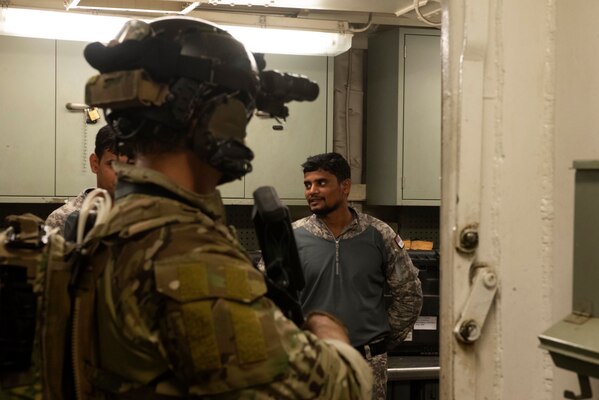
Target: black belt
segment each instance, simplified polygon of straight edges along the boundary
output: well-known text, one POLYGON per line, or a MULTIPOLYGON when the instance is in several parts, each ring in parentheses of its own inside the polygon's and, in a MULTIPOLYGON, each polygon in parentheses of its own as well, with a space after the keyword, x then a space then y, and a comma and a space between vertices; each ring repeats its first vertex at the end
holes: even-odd
POLYGON ((370 358, 387 352, 387 341, 383 339, 375 342, 359 346, 355 346, 355 348, 364 358, 368 358, 367 355, 369 354, 370 358))

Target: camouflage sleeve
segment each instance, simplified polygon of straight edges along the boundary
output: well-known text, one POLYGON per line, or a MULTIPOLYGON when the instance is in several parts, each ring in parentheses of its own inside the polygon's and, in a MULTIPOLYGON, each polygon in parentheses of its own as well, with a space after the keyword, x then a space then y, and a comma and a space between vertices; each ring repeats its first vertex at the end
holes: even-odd
POLYGON ((368 399, 372 398, 373 378, 372 370, 361 354, 358 353, 351 345, 335 340, 324 340, 330 345, 334 347, 339 354, 345 361, 353 371, 355 379, 351 380, 347 379, 340 380, 340 385, 335 386, 332 390, 340 390, 339 386, 343 389, 345 386, 349 386, 346 394, 342 392, 337 395, 333 393, 327 398, 347 398, 368 399), (351 386, 345 384, 345 381, 349 382, 351 386))
POLYGON ((362 356, 351 346, 340 341, 331 339, 321 340, 309 332, 301 331, 279 312, 275 316, 278 330, 282 335, 283 343, 289 359, 289 365, 285 374, 281 377, 267 384, 222 394, 218 399, 237 400, 273 399, 280 400, 305 400, 309 399, 332 400, 370 400, 372 396, 372 388, 373 382, 372 371, 362 356))
POLYGON ((285 345, 290 359, 290 367, 284 379, 273 383, 259 390, 258 394, 269 394, 272 398, 284 400, 302 399, 343 400, 358 399, 368 400, 372 399, 372 388, 373 382, 372 371, 363 357, 350 345, 340 341, 331 339, 320 340, 308 331, 300 331, 280 314, 279 319, 279 329, 287 331, 291 333, 285 345))
POLYGON ((48 228, 53 229, 55 228, 58 229, 58 234, 63 235, 64 225, 68 215, 64 209, 65 205, 53 211, 45 220, 45 224, 48 228))
POLYGON ((48 227, 52 229, 56 228, 61 236, 64 236, 64 232, 65 224, 69 215, 75 211, 79 210, 85 198, 85 192, 81 192, 76 198, 72 199, 62 206, 53 211, 47 218, 44 223, 48 227))
MULTIPOLYGON (((246 260, 227 255, 225 250, 202 252, 155 262, 156 290, 166 297, 166 315, 161 319, 160 338, 171 368, 181 380, 190 384, 189 393, 199 396, 211 395, 219 399, 368 399, 372 384, 368 365, 356 351, 348 345, 322 341, 310 333, 302 331, 284 316, 274 303, 265 297, 266 289, 262 275, 246 260)), ((215 243, 211 250, 219 250, 215 243)))
POLYGON ((418 270, 413 264, 407 252, 404 248, 402 239, 389 227, 383 234, 387 251, 386 277, 391 296, 391 301, 387 310, 388 318, 391 329, 390 346, 394 346, 400 343, 409 333, 417 319, 421 310, 423 298, 421 283, 418 277, 418 270))

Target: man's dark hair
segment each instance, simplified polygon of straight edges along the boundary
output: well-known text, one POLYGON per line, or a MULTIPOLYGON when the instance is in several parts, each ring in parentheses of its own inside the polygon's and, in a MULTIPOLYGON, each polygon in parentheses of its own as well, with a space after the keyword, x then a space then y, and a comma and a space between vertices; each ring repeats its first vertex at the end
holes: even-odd
POLYGON ((109 151, 118 156, 126 156, 131 161, 134 157, 134 155, 131 146, 122 142, 119 142, 116 131, 109 125, 104 125, 98 132, 95 139, 95 147, 94 152, 99 159, 101 159, 105 151, 109 151))
POLYGON ((99 159, 103 156, 104 152, 108 150, 109 151, 117 155, 117 145, 116 134, 110 125, 104 125, 98 132, 95 139, 95 147, 94 152, 99 159))
POLYGON ((313 172, 321 169, 335 175, 338 181, 341 182, 351 177, 351 172, 349 164, 341 154, 333 152, 315 155, 308 157, 306 161, 302 165, 304 174, 308 172, 313 172))

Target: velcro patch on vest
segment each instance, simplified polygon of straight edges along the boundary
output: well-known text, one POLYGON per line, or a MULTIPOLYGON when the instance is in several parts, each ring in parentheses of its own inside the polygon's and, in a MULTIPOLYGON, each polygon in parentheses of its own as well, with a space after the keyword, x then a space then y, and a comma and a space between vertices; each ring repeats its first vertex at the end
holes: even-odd
POLYGON ((243 304, 229 302, 228 306, 231 314, 237 347, 237 351, 240 364, 252 363, 266 359, 266 348, 262 326, 254 310, 243 304))
POLYGON ((243 299, 248 299, 252 297, 252 291, 249 283, 247 271, 239 269, 233 268, 227 268, 225 271, 225 277, 228 297, 237 297, 243 299))
POLYGON ((192 358, 195 368, 200 371, 206 371, 221 368, 220 353, 217 341, 215 329, 212 316, 211 303, 207 302, 196 302, 182 305, 183 316, 192 358))
POLYGON ((199 252, 155 261, 153 265, 157 291, 174 300, 171 310, 181 309, 180 320, 176 322, 177 312, 173 314, 175 324, 180 324, 182 335, 178 339, 184 349, 188 349, 195 371, 206 377, 201 390, 205 394, 268 383, 284 374, 288 367, 288 357, 282 345, 275 321, 272 302, 263 297, 266 291, 263 275, 246 260, 218 252, 199 252))
POLYGON ((201 255, 179 257, 160 260, 154 263, 154 272, 158 291, 182 303, 210 298, 221 298, 240 301, 247 303, 251 302, 266 293, 266 287, 261 273, 255 269, 246 261, 219 254, 202 253, 201 255))

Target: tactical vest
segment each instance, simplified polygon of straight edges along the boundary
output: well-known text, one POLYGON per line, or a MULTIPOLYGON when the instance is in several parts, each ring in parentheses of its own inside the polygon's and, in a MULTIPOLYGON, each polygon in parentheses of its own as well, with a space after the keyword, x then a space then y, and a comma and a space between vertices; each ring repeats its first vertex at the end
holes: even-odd
MULTIPOLYGON (((228 228, 194 208, 174 203, 150 212, 152 204, 165 203, 155 198, 141 198, 149 208, 143 208, 139 202, 130 202, 130 209, 120 210, 117 217, 91 231, 84 246, 76 247, 55 234, 39 241, 41 220, 29 217, 22 219, 18 225, 0 233, 0 265, 11 265, 29 271, 29 284, 35 283, 36 293, 40 293, 37 330, 43 361, 40 371, 43 378, 43 396, 47 399, 167 399, 223 393, 226 398, 239 398, 237 389, 248 388, 239 395, 243 398, 256 398, 252 388, 261 387, 257 398, 270 398, 273 393, 269 383, 282 378, 288 370, 295 371, 299 364, 289 369, 288 350, 292 358, 302 352, 309 336, 296 335, 297 329, 279 313, 272 319, 273 305, 264 296, 266 289, 259 271, 244 268, 250 262, 228 228), (189 226, 200 230, 209 228, 210 237, 217 235, 226 239, 216 252, 226 256, 206 266, 205 285, 190 285, 179 291, 172 289, 172 274, 198 282, 196 271, 186 271, 185 263, 157 265, 163 260, 156 260, 156 284, 158 291, 183 304, 189 299, 219 297, 219 307, 228 308, 227 312, 213 315, 230 327, 217 337, 208 335, 214 328, 207 317, 206 324, 193 326, 203 338, 191 350, 195 370, 209 378, 192 386, 182 387, 169 379, 165 358, 160 356, 146 358, 147 363, 140 364, 144 355, 137 351, 138 347, 129 345, 101 313, 111 312, 109 302, 98 301, 98 294, 107 289, 107 284, 97 278, 110 279, 110 257, 119 252, 114 248, 130 238, 134 242, 157 233, 159 238, 168 235, 168 225, 189 226), (104 351, 98 347, 98 332, 113 350, 111 362, 117 361, 137 367, 126 371, 97 362, 104 351), (207 344, 213 341, 235 337, 225 352, 207 344), (274 324, 282 323, 287 351, 281 348, 280 331, 274 324), (7 237, 25 246, 18 247, 8 244, 7 237), (92 252, 94 257, 86 261, 87 252, 92 252), (238 262, 237 268, 225 268, 238 262), (95 325, 98 320, 102 321, 101 327, 95 325), (144 385, 149 380, 153 380, 151 385, 144 385)), ((291 394, 297 389, 305 393, 311 391, 312 385, 306 386, 306 380, 315 380, 316 388, 323 376, 298 375, 293 383, 279 382, 278 389, 291 394)), ((317 360, 326 371, 328 365, 339 365, 338 356, 325 357, 326 352, 316 359, 307 356, 305 368, 308 372, 317 360)), ((211 316, 212 310, 194 302, 188 304, 199 317, 211 316)), ((340 386, 330 386, 332 398, 347 398, 333 393, 345 393, 346 389, 340 386)), ((354 352, 346 357, 357 357, 353 364, 365 363, 360 355, 354 352)), ((13 390, 9 398, 29 398, 13 390)), ((5 390, 0 388, 0 398, 4 399, 5 390)), ((183 258, 190 256, 182 251, 183 258)))
MULTIPOLYGON (((8 227, 0 235, 0 398, 39 398, 41 391, 40 374, 44 374, 40 364, 41 347, 49 345, 41 340, 42 323, 36 323, 37 316, 42 314, 42 299, 44 277, 47 270, 65 270, 64 254, 68 251, 63 238, 59 235, 48 235, 41 219, 32 214, 7 216, 8 227)), ((68 295, 61 300, 68 301, 68 295)), ((52 317, 49 323, 53 323, 52 317)))
POLYGON ((268 383, 285 373, 288 365, 287 355, 280 342, 269 338, 276 337, 271 302, 265 298, 266 288, 261 273, 252 267, 249 258, 229 228, 196 208, 177 201, 153 196, 133 195, 114 206, 106 223, 95 226, 87 236, 83 247, 73 250, 65 267, 46 272, 45 296, 51 301, 45 301, 42 337, 44 348, 44 394, 50 399, 101 399, 106 398, 165 399, 226 392, 254 385, 268 383), (122 318, 115 316, 116 300, 111 295, 113 278, 129 264, 116 257, 130 257, 135 260, 130 265, 147 265, 155 281, 156 291, 178 304, 186 318, 191 318, 193 324, 184 330, 196 338, 189 340, 194 370, 184 374, 204 377, 201 382, 189 387, 176 379, 164 354, 143 335, 131 338, 123 333, 122 318), (223 359, 219 349, 223 350, 221 338, 215 335, 213 309, 201 299, 220 298, 218 320, 235 331, 224 331, 223 336, 236 339, 224 350, 234 358, 223 359), (194 244, 199 252, 207 251, 215 256, 201 268, 195 268, 194 244), (176 255, 164 260, 153 257, 167 240, 176 255), (179 245, 176 234, 182 230, 193 233, 192 238, 179 245), (203 246, 195 242, 204 234, 211 242, 203 246), (172 290, 173 276, 178 276, 179 290, 172 290), (73 382, 65 382, 61 377, 73 376, 73 382), (122 250, 126 245, 133 249, 131 253, 122 250), (65 336, 72 347, 65 347, 65 336), (69 392, 68 387, 74 387, 74 394, 69 392))
MULTIPOLYGON (((41 397, 49 399, 103 399, 123 391, 131 392, 124 398, 147 399, 164 399, 173 397, 156 394, 141 387, 133 391, 129 382, 97 368, 95 286, 95 282, 105 266, 105 260, 95 257, 92 265, 85 255, 98 244, 98 240, 90 240, 83 248, 65 241, 61 235, 47 232, 40 218, 32 214, 8 216, 9 227, 0 233, 0 399, 26 398, 37 399, 41 397)), ((125 346, 119 350, 122 358, 129 359, 129 364, 143 365, 146 372, 151 370, 146 360, 140 360, 125 346)), ((145 228, 152 229, 165 222, 157 218, 145 228)), ((167 365, 160 365, 155 375, 167 369, 167 365)), ((180 220, 190 220, 188 215, 180 220)))

